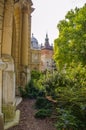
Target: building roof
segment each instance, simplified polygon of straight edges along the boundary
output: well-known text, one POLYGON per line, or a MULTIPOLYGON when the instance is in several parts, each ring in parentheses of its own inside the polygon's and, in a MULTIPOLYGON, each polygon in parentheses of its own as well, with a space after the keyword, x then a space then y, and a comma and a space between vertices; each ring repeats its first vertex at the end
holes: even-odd
POLYGON ((34 36, 32 33, 31 42, 31 48, 34 49, 40 49, 40 47, 38 43, 38 41, 34 36))
POLYGON ((53 50, 53 46, 51 44, 50 46, 48 35, 47 33, 46 36, 44 46, 41 46, 41 49, 53 50))

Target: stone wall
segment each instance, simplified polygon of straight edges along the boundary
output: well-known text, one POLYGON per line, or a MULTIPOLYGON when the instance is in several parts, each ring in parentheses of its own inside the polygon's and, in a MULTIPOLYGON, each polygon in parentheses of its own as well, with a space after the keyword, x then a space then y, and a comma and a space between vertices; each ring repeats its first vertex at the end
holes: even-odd
POLYGON ((3 24, 4 11, 4 0, 0 0, 0 58, 1 56, 1 52, 2 40, 2 36, 3 24))
POLYGON ((40 70, 42 71, 47 70, 51 71, 52 70, 53 60, 53 50, 46 49, 42 49, 41 52, 41 63, 40 70))
POLYGON ((25 86, 26 82, 27 84, 27 79, 30 79, 26 77, 28 76, 28 75, 26 71, 27 67, 29 70, 30 56, 30 43, 31 39, 30 41, 31 31, 31 16, 32 10, 33 10, 31 6, 32 6, 32 2, 30 1, 25 0, 21 0, 17 2, 16 1, 14 8, 14 20, 15 28, 17 29, 14 29, 14 33, 13 34, 15 38, 13 38, 13 46, 15 46, 15 48, 12 52, 13 57, 14 59, 16 71, 16 79, 17 89, 20 86, 25 86), (23 84, 22 82, 23 80, 23 84))
POLYGON ((15 103, 15 96, 19 94, 18 92, 18 88, 21 84, 21 86, 25 86, 30 79, 30 71, 29 67, 30 59, 30 46, 31 22, 31 14, 33 10, 31 6, 32 6, 32 4, 31 0, 27 1, 28 0, 19 0, 14 2, 14 0, 0 0, 0 122, 3 118, 2 117, 3 114, 4 120, 6 122, 11 121, 14 119, 15 113, 15 108, 16 110, 15 103))

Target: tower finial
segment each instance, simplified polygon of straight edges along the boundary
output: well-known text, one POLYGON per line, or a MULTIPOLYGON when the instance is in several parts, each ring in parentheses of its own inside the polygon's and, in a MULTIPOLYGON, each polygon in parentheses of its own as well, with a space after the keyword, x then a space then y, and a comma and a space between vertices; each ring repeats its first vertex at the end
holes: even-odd
POLYGON ((46 33, 46 38, 48 38, 48 33, 46 33))

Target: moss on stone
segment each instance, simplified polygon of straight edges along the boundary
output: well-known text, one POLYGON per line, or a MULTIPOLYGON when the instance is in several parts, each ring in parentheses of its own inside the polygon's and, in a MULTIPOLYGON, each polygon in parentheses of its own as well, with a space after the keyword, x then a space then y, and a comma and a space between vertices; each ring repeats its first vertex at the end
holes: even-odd
POLYGON ((15 113, 15 105, 9 104, 3 104, 2 110, 3 110, 4 117, 4 121, 7 122, 12 121, 14 119, 15 113))

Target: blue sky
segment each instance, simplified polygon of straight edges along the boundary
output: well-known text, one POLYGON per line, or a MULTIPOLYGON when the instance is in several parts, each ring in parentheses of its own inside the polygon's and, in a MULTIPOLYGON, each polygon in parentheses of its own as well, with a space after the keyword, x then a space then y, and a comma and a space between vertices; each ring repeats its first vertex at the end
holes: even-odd
POLYGON ((62 20, 63 20, 66 14, 69 10, 73 9, 77 6, 78 7, 82 7, 86 2, 86 0, 32 0, 33 4, 33 6, 35 9, 33 13, 32 14, 32 22, 31 33, 35 34, 34 35, 34 37, 36 37, 39 43, 39 44, 44 43, 45 38, 46 34, 47 32, 48 34, 50 43, 53 43, 56 38, 58 37, 58 32, 57 25, 61 19, 62 20))

